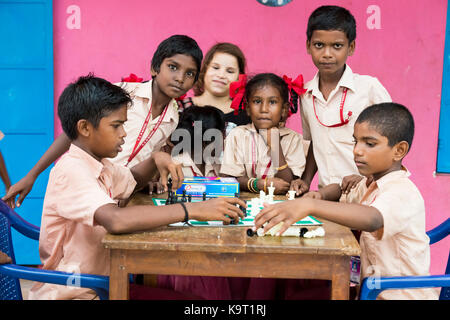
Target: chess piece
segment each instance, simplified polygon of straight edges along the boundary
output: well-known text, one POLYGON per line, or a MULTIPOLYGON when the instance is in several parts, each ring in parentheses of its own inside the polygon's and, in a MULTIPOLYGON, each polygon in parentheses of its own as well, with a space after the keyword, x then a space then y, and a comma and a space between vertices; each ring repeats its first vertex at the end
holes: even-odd
POLYGON ((273 203, 274 195, 275 187, 273 187, 273 182, 270 183, 272 184, 268 187, 267 188, 269 192, 267 199, 268 198, 269 203, 273 203))
POLYGON ((186 194, 186 190, 183 190, 181 201, 182 202, 187 202, 186 194))
POLYGON ((203 192, 203 201, 206 201, 206 194, 207 196, 206 192, 203 192))
POLYGON ((288 195, 288 200, 294 200, 295 198, 296 191, 294 190, 290 190, 288 191, 289 197, 288 195))

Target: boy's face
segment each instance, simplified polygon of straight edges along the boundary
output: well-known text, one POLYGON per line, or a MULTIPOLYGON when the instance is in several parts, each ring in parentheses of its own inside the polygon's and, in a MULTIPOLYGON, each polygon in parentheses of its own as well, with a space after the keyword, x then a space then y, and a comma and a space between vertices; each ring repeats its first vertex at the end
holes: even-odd
POLYGON ((197 72, 197 65, 195 61, 191 56, 182 54, 177 54, 171 57, 166 58, 161 62, 159 73, 152 69, 151 72, 158 89, 165 95, 171 98, 177 98, 185 94, 189 90, 191 89, 194 83, 197 72))
POLYGON ((373 176, 375 180, 380 178, 390 172, 401 168, 401 160, 406 154, 407 150, 403 149, 407 143, 403 141, 391 147, 388 144, 388 138, 383 136, 370 126, 368 122, 364 122, 360 123, 355 123, 354 130, 354 141, 355 143, 353 151, 355 163, 361 175, 368 176, 373 176))
POLYGON ((90 133, 87 139, 88 147, 94 157, 100 160, 104 158, 114 158, 118 153, 122 151, 121 145, 124 145, 124 138, 126 135, 123 125, 127 119, 127 104, 112 112, 108 115, 102 118, 97 128, 94 128, 89 122, 90 128, 90 133))
POLYGON ((255 88, 249 98, 247 112, 251 119, 256 129, 269 129, 273 127, 278 127, 282 116, 284 108, 289 107, 283 100, 278 89, 269 85, 264 85, 264 86, 255 88))
POLYGON ((353 54, 355 47, 355 41, 349 42, 347 36, 343 31, 335 30, 314 30, 310 41, 307 41, 307 51, 312 57, 313 62, 318 69, 320 75, 331 75, 336 74, 342 71, 346 63, 347 57, 353 54))

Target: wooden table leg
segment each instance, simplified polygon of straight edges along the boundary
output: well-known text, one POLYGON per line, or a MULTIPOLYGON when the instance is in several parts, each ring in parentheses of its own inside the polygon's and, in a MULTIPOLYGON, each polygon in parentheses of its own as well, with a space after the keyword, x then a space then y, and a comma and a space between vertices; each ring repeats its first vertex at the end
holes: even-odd
POLYGON ((129 300, 129 278, 125 263, 126 259, 126 250, 111 250, 110 278, 110 282, 109 287, 110 287, 109 298, 111 300, 129 300))
POLYGON ((333 300, 349 300, 350 276, 350 256, 343 256, 341 257, 335 257, 334 270, 331 281, 332 281, 331 298, 333 300))

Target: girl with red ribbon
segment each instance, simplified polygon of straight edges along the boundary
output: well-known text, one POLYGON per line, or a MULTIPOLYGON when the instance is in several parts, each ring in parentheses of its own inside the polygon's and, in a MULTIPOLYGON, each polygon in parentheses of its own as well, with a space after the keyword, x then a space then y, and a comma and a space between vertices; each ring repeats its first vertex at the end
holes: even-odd
POLYGON ((250 119, 244 109, 243 105, 239 105, 241 98, 234 99, 237 93, 238 97, 243 89, 237 92, 242 83, 245 88, 246 79, 245 72, 246 64, 246 60, 244 55, 238 46, 230 43, 216 43, 206 54, 200 72, 198 80, 194 86, 193 90, 195 95, 179 102, 180 107, 180 111, 193 105, 200 106, 210 105, 219 108, 224 114, 224 119, 226 123, 226 133, 236 126, 251 123, 250 119))
POLYGON ((302 136, 296 132, 279 124, 290 114, 297 111, 298 95, 303 93, 302 76, 297 77, 294 82, 285 75, 284 80, 275 74, 269 73, 255 75, 247 84, 243 85, 244 77, 237 83, 231 86, 230 89, 239 88, 235 92, 235 105, 241 105, 245 103, 247 112, 253 123, 243 126, 239 126, 231 131, 226 140, 221 173, 230 176, 236 177, 240 183, 241 189, 256 193, 263 189, 267 194, 267 188, 273 184, 275 188, 275 194, 285 194, 289 190, 290 182, 296 177, 300 177, 303 172, 305 163, 305 156, 302 136))

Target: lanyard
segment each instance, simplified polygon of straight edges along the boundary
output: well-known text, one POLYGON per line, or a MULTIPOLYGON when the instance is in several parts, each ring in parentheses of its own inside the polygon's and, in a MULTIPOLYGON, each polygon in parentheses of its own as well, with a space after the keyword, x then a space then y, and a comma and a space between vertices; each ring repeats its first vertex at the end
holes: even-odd
POLYGON ((316 118, 320 124, 326 127, 339 127, 345 125, 349 122, 349 118, 351 117, 352 113, 350 110, 348 113, 348 117, 344 121, 343 111, 347 93, 348 88, 344 88, 343 91, 341 99, 340 108, 340 118, 341 122, 333 125, 326 125, 320 121, 320 120, 317 114, 315 104, 315 98, 313 95, 313 105, 314 111, 316 118))
MULTIPOLYGON (((256 172, 256 160, 255 162, 256 157, 255 142, 254 134, 252 132, 252 173, 254 177, 257 177, 256 172)), ((262 179, 265 179, 267 175, 268 171, 271 166, 271 160, 270 160, 266 167, 266 168, 262 177, 262 179)))
POLYGON ((146 129, 150 118, 152 109, 152 105, 151 105, 147 116, 141 129, 137 139, 136 140, 135 145, 131 154, 129 157, 125 166, 129 166, 128 165, 145 145, 150 139, 159 127, 167 111, 168 107, 168 105, 165 106, 164 110, 157 123, 146 138, 140 146, 139 144, 146 129))
MULTIPOLYGON (((190 167, 194 177, 200 176, 196 173, 195 172, 192 166, 190 167)), ((213 169, 212 169, 214 173, 214 176, 217 177, 218 177, 218 176, 215 170, 213 169)), ((206 172, 205 173, 206 175, 206 172)))

